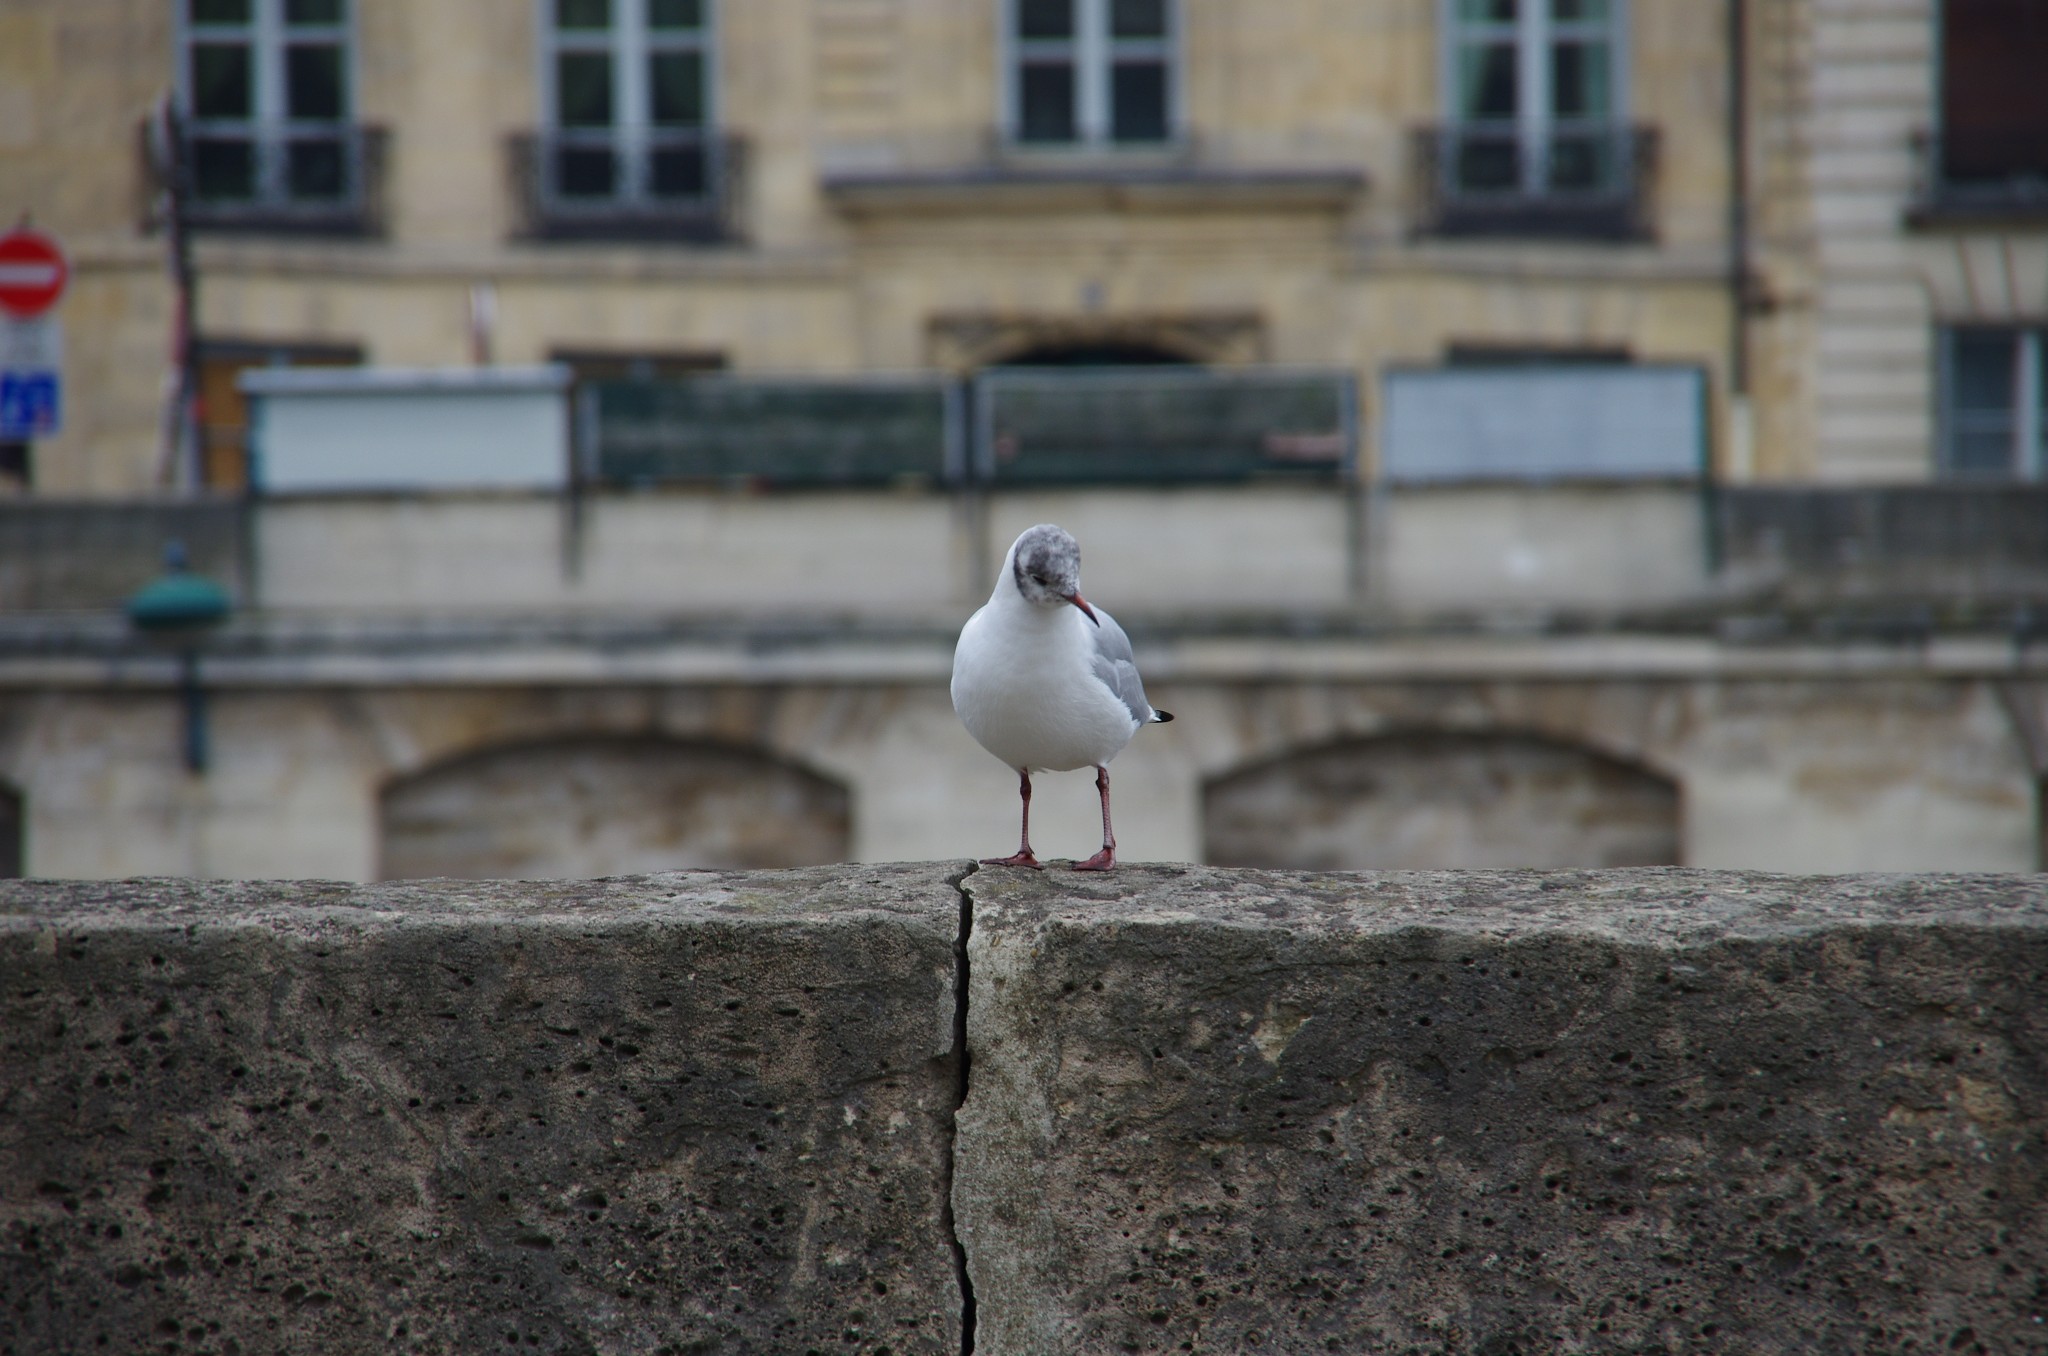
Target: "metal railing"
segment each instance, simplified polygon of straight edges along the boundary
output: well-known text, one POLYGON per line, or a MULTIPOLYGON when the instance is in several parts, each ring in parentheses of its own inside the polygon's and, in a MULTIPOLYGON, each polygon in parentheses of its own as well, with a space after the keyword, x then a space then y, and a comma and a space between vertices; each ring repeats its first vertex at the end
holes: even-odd
POLYGON ((508 154, 523 238, 547 240, 671 240, 695 243, 732 241, 741 237, 737 209, 745 157, 740 139, 693 129, 660 130, 630 135, 603 129, 523 133, 512 137, 508 154))
POLYGON ((2048 146, 2041 137, 2021 134, 1968 131, 1950 128, 1940 131, 1918 130, 1910 138, 1914 164, 1914 191, 1908 219, 1923 223, 1952 218, 1995 217, 2048 218, 2048 146))
POLYGON ((590 382, 578 395, 577 440, 584 481, 636 484, 736 481, 783 486, 876 484, 916 479, 933 483, 989 485, 1198 482, 1340 477, 1354 472, 1358 441, 1355 378, 1346 372, 1118 368, 994 369, 965 382, 936 375, 898 378, 772 379, 711 375, 668 381, 590 382))
POLYGON ((1655 128, 1603 122, 1561 122, 1537 131, 1515 123, 1449 123, 1418 127, 1413 134, 1413 163, 1417 201, 1416 226, 1419 235, 1569 237, 1619 240, 1648 238, 1655 233, 1651 202, 1659 140, 1655 128))
POLYGON ((853 485, 909 480, 958 480, 963 464, 958 385, 942 377, 843 379, 761 379, 712 374, 671 381, 606 381, 586 383, 577 394, 577 439, 583 479, 599 482, 641 484, 740 480, 767 485, 853 485))
MULTIPOLYGON (((186 220, 192 228, 202 230, 349 235, 379 235, 384 228, 383 195, 387 134, 382 127, 336 124, 263 124, 184 122, 174 171, 183 175, 186 220)), ((146 173, 160 178, 165 167, 151 162, 144 135, 146 173)))
POLYGON ((1355 384, 1350 373, 1276 370, 1114 367, 1070 370, 1021 368, 988 370, 974 379, 974 473, 987 483, 1214 481, 1348 474, 1356 461, 1357 429, 1355 384))

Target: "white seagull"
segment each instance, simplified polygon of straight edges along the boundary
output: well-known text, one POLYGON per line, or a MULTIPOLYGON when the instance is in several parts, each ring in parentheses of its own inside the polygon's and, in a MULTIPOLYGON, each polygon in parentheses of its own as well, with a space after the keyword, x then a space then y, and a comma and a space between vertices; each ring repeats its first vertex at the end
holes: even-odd
POLYGON ((1080 548, 1073 536, 1055 525, 1042 524, 1027 529, 1012 545, 989 601, 967 620, 956 648, 951 683, 952 704, 969 732, 989 752, 1019 772, 1023 819, 1018 853, 986 863, 1040 868, 1028 839, 1031 773, 1095 767, 1103 824, 1102 849, 1075 870, 1110 870, 1115 861, 1106 766, 1144 724, 1172 721, 1172 714, 1154 710, 1146 700, 1127 635, 1107 612, 1091 606, 1079 593, 1080 548))

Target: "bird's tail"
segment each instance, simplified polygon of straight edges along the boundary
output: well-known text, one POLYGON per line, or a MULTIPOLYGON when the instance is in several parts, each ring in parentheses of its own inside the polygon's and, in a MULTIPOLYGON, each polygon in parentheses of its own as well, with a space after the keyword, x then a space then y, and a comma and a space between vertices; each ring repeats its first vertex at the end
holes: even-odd
POLYGON ((1165 723, 1173 721, 1175 718, 1173 714, 1169 712, 1154 710, 1151 719, 1152 723, 1165 723))

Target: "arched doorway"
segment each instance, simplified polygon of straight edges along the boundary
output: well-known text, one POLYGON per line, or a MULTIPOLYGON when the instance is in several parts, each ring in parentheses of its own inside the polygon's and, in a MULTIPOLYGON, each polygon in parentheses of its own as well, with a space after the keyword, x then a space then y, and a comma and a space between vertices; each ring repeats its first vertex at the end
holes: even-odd
POLYGON ((1635 866, 1677 864, 1681 852, 1677 786, 1654 773, 1582 747, 1522 734, 1414 732, 1334 743, 1289 754, 1212 779, 1204 789, 1206 859, 1212 864, 1329 870, 1635 866))
POLYGON ((1029 367, 1191 366, 1193 360, 1183 354, 1159 345, 1145 342, 1104 340, 1037 344, 1014 355, 1003 358, 998 365, 1008 367, 1029 367))
POLYGON ((692 868, 766 868, 822 864, 846 859, 850 834, 849 793, 834 781, 757 751, 666 739, 572 737, 473 752, 396 781, 380 797, 383 877, 572 878, 692 868))

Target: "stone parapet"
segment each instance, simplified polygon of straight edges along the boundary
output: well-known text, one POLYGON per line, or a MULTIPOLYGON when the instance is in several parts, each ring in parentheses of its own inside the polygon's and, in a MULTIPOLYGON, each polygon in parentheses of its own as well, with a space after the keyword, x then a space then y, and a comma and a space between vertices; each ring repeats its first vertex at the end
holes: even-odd
POLYGON ((1707 1352, 2048 1351, 2048 1188, 2042 1170, 2048 1109, 2048 878, 2012 876, 1789 877, 1674 870, 1343 875, 1163 868, 1097 882, 986 871, 971 877, 970 1095, 959 1119, 957 1208, 979 1305, 979 1352, 1707 1352))
POLYGON ((1568 1351, 2048 1351, 2048 1013, 2048 878, 2033 876, 1788 877, 1680 870, 1327 874, 1130 865, 1105 880, 941 863, 538 883, 19 882, 0 885, 0 1352, 643 1352, 1568 1351))

